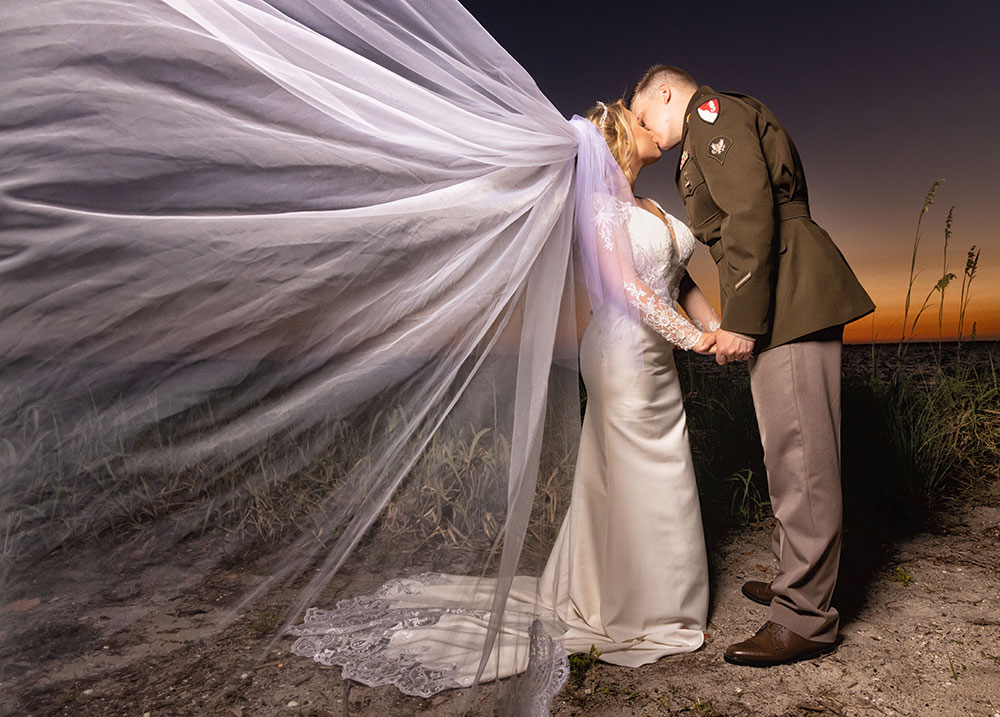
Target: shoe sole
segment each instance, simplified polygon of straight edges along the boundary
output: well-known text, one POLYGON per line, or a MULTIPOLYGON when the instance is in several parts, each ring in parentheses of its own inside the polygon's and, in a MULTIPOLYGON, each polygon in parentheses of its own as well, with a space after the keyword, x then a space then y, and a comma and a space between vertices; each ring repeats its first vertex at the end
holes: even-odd
POLYGON ((770 606, 771 600, 765 601, 755 596, 743 588, 740 589, 743 595, 752 601, 758 604, 766 606, 770 606))
POLYGON ((831 653, 835 651, 838 643, 834 643, 829 646, 813 652, 780 661, 768 662, 757 662, 730 657, 728 654, 724 654, 724 660, 729 663, 736 665, 763 668, 784 665, 817 658, 831 653))

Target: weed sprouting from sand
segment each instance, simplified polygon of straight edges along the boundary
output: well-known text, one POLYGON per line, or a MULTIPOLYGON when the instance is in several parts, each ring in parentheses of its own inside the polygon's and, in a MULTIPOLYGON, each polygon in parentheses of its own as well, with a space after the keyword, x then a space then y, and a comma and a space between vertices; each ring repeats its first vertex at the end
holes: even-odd
POLYGON ((770 508, 770 502, 763 498, 758 484, 755 480, 755 472, 748 468, 736 472, 726 479, 727 483, 732 484, 730 508, 733 515, 737 516, 741 523, 749 523, 761 520, 767 516, 770 508))
POLYGON ((274 608, 265 608, 254 612, 249 621, 249 626, 253 635, 258 638, 273 635, 281 624, 285 616, 285 610, 274 608))
POLYGON ((596 665, 601 654, 592 644, 588 653, 574 653, 568 657, 570 672, 569 684, 575 689, 580 689, 584 684, 590 670, 596 665))
POLYGON ((913 580, 913 576, 907 573, 902 566, 896 566, 888 576, 891 581, 900 583, 904 587, 908 587, 913 580))

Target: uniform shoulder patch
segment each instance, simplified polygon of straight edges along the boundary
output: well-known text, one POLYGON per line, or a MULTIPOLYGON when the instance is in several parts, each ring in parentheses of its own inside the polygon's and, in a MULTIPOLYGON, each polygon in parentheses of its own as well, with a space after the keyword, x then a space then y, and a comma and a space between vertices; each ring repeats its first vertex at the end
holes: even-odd
POLYGON ((732 140, 728 137, 720 135, 714 138, 709 142, 708 151, 708 156, 723 165, 727 155, 732 146, 732 140))
POLYGON ((712 98, 698 106, 697 113, 702 120, 710 124, 714 124, 719 116, 720 105, 718 98, 712 98))

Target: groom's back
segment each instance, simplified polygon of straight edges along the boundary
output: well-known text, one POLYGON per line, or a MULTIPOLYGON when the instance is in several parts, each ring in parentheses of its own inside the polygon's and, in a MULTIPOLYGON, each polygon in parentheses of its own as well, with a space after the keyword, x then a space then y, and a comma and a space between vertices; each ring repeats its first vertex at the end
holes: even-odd
POLYGON ((790 135, 771 110, 763 103, 752 96, 736 93, 726 92, 721 94, 744 106, 751 115, 756 117, 755 125, 771 180, 773 205, 780 206, 790 202, 797 201, 808 202, 808 193, 804 171, 801 159, 790 135))
POLYGON ((689 103, 677 181, 695 237, 708 245, 719 270, 723 329, 759 336, 757 350, 784 343, 832 326, 850 322, 868 313, 875 307, 828 234, 811 219, 804 169, 792 139, 771 110, 756 98, 736 93, 720 93, 702 85, 689 103))

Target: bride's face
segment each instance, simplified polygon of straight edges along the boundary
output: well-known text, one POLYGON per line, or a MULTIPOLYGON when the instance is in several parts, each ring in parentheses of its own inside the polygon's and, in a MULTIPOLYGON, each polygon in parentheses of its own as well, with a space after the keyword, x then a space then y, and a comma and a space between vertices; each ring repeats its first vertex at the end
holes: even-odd
POLYGON ((626 109, 626 113, 634 140, 636 157, 641 166, 653 163, 660 158, 661 152, 651 132, 643 125, 635 114, 626 109))

